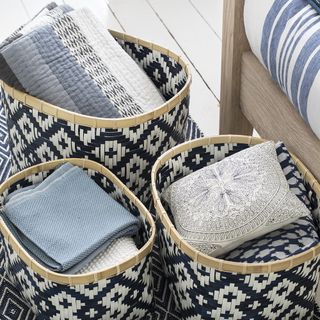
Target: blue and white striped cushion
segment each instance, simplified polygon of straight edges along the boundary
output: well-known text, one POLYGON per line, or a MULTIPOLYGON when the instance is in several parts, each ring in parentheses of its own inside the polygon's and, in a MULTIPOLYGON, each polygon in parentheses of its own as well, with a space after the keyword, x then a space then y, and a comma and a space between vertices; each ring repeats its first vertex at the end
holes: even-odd
POLYGON ((251 0, 246 0, 245 11, 245 23, 247 36, 253 52, 261 62, 269 71, 272 77, 279 85, 299 112, 302 117, 311 127, 317 136, 320 137, 320 104, 319 106, 320 97, 320 16, 315 9, 310 6, 306 0, 265 0, 261 1, 251 0))

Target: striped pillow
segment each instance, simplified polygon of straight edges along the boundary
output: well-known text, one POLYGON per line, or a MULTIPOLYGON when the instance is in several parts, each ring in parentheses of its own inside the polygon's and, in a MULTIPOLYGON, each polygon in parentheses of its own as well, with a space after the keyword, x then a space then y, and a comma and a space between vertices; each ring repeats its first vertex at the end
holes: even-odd
POLYGON ((253 52, 264 66, 268 69, 273 79, 284 92, 303 118, 310 126, 316 135, 320 138, 320 120, 319 111, 320 87, 320 17, 314 6, 309 5, 307 0, 265 0, 261 1, 251 0, 246 0, 245 13, 245 17, 246 33, 253 52))

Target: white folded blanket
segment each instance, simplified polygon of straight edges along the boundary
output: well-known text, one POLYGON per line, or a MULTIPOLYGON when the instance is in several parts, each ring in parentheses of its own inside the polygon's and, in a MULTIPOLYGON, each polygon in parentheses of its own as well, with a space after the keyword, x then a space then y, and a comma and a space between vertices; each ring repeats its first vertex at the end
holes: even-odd
POLYGON ((102 23, 96 19, 90 10, 85 8, 68 13, 79 27, 80 27, 81 33, 85 35, 89 43, 100 58, 122 85, 137 104, 145 111, 149 111, 163 104, 165 100, 160 92, 146 74, 139 66, 121 47, 115 40, 111 34, 106 30, 102 23))
POLYGON ((41 14, 17 31, 0 45, 0 79, 19 90, 58 106, 69 110, 87 115, 104 118, 118 118, 138 115, 161 106, 165 100, 155 85, 140 66, 132 59, 113 37, 94 16, 88 9, 74 10, 67 5, 47 7, 41 14))
POLYGON ((131 258, 137 254, 138 250, 132 237, 120 237, 111 243, 109 247, 103 251, 98 255, 89 263, 78 272, 76 273, 81 274, 100 271, 107 268, 117 265, 131 258))

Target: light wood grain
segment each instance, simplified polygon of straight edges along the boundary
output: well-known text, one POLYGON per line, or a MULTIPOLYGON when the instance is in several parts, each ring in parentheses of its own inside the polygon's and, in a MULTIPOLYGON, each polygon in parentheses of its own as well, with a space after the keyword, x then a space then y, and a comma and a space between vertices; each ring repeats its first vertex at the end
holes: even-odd
MULTIPOLYGON (((132 34, 148 41, 153 41, 173 51, 184 58, 189 64, 192 75, 192 83, 191 88, 192 92, 190 96, 190 113, 193 118, 198 124, 205 135, 210 135, 217 134, 219 129, 219 110, 218 105, 219 103, 212 93, 204 83, 200 76, 193 66, 188 58, 184 54, 178 43, 168 31, 159 18, 146 1, 136 0, 110 0, 109 5, 128 33, 132 34)), ((213 60, 209 60, 208 64, 213 65, 213 60)), ((173 30, 173 35, 175 34, 175 30, 173 30)))
MULTIPOLYGON (((54 0, 59 5, 63 4, 67 4, 71 6, 76 9, 81 8, 89 8, 95 15, 99 20, 105 26, 111 29, 119 31, 124 31, 110 10, 106 1, 102 0, 93 0, 89 1, 83 0, 54 0)), ((25 8, 29 18, 30 19, 49 3, 48 0, 21 0, 25 8)))
POLYGON ((319 140, 295 109, 286 96, 272 80, 268 73, 253 54, 248 52, 243 55, 242 64, 241 99, 242 111, 263 138, 275 140, 282 140, 291 152, 295 153, 305 164, 318 179, 320 179, 320 167, 319 162, 315 159, 320 159, 320 145, 319 140))
MULTIPOLYGON (((83 0, 64 0, 65 4, 66 3, 75 9, 86 8, 90 9, 90 10, 99 20, 105 27, 108 27, 108 21, 110 18, 109 9, 107 4, 108 3, 103 0, 89 0, 91 1, 83 0)), ((121 30, 121 27, 120 29, 117 23, 115 26, 115 30, 121 30)), ((111 26, 114 27, 114 25, 111 26)))
POLYGON ((113 12, 108 5, 108 11, 107 15, 106 22, 108 29, 110 29, 122 32, 126 32, 126 31, 123 26, 119 21, 113 12))
POLYGON ((221 89, 220 112, 220 134, 226 134, 230 133, 237 134, 252 134, 252 126, 242 113, 240 106, 241 69, 241 61, 243 52, 249 50, 249 45, 245 34, 243 20, 243 12, 244 0, 224 0, 223 32, 222 49, 221 89))
POLYGON ((156 43, 160 45, 165 46, 176 52, 180 54, 177 50, 176 44, 171 37, 168 40, 167 31, 161 24, 158 18, 152 10, 145 0, 110 0, 109 5, 117 17, 121 22, 126 30, 126 32, 150 42, 156 43))
POLYGON ((201 16, 210 27, 217 35, 221 40, 222 38, 222 28, 223 6, 223 0, 189 0, 201 16))
POLYGON ((172 34, 183 50, 185 54, 203 77, 209 87, 217 99, 219 99, 220 93, 220 80, 221 58, 221 41, 213 31, 209 28, 207 24, 203 19, 196 11, 190 2, 185 0, 147 0, 160 17, 168 29, 172 34), (197 26, 196 30, 193 26, 197 26), (209 63, 210 68, 207 67, 209 63))

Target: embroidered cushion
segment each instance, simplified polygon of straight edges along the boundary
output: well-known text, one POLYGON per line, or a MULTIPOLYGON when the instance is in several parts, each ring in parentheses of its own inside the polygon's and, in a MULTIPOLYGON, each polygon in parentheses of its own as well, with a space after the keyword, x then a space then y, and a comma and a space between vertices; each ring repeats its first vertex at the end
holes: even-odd
MULTIPOLYGON (((244 243, 240 246, 219 258, 236 262, 258 263, 274 261, 292 256, 305 251, 319 243, 319 235, 311 213, 306 217, 301 217, 294 222, 256 239, 251 240, 244 243)), ((311 204, 303 180, 299 171, 292 159, 286 147, 281 141, 276 144, 276 151, 279 163, 286 178, 290 189, 311 211, 311 204)))
POLYGON ((258 237, 289 224, 301 217, 309 214, 309 210, 290 190, 286 179, 279 164, 275 150, 275 143, 267 142, 244 150, 219 162, 196 171, 172 184, 163 194, 163 198, 170 206, 176 227, 183 238, 200 251, 211 256, 217 256, 233 249, 245 242, 258 237))

